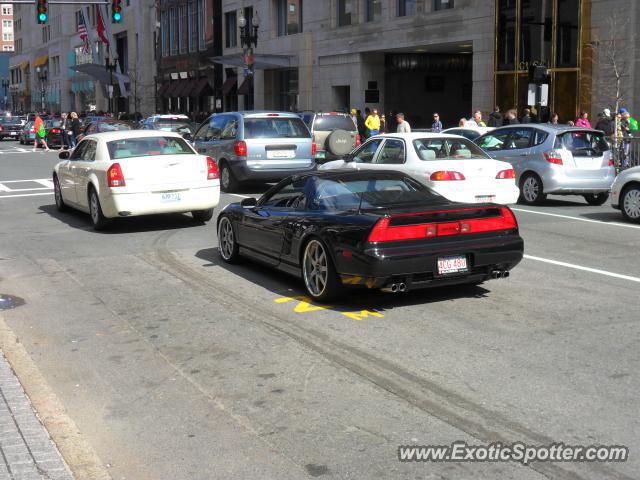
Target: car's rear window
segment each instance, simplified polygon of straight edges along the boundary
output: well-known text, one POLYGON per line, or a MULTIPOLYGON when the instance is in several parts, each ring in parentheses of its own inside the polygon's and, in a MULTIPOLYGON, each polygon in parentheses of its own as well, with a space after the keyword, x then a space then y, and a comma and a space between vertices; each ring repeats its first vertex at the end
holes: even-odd
POLYGON ((144 137, 124 139, 107 142, 107 147, 111 159, 116 159, 136 157, 172 155, 191 154, 195 153, 182 138, 170 137, 155 137, 144 137))
POLYGON ((565 149, 571 151, 574 156, 583 156, 587 157, 600 156, 605 152, 609 150, 609 146, 603 133, 599 132, 583 131, 570 131, 557 136, 554 148, 561 149, 565 149))
POLYGON ((61 121, 59 120, 47 120, 45 123, 45 128, 59 128, 61 125, 61 121))
POLYGON ((116 122, 101 122, 100 127, 101 132, 117 131, 128 130, 133 130, 132 126, 126 123, 116 122))
POLYGON ((419 159, 424 161, 439 160, 472 159, 485 159, 490 158, 477 145, 465 138, 447 138, 438 137, 434 138, 427 138, 417 139, 412 142, 416 153, 419 159))
POLYGON ((352 119, 349 117, 341 115, 317 115, 312 128, 316 131, 329 131, 338 130, 355 131, 356 127, 352 119))
POLYGON ((308 129, 300 118, 284 117, 269 117, 265 118, 244 118, 244 139, 270 138, 310 138, 311 135, 308 129))

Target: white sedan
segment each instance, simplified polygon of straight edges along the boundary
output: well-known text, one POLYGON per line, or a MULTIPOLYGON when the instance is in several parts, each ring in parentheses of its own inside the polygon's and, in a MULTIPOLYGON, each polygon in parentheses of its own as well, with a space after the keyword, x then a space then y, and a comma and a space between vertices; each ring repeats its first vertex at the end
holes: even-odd
POLYGON ((176 212, 190 212, 196 221, 205 222, 212 218, 214 209, 218 204, 220 193, 218 169, 213 158, 199 155, 178 133, 143 131, 117 131, 86 136, 72 151, 62 151, 59 155, 61 161, 54 167, 53 178, 56 205, 59 211, 71 207, 89 213, 93 225, 97 230, 105 227, 112 218, 176 212))
POLYGON ((519 190, 515 182, 515 172, 509 163, 492 159, 474 143, 460 136, 442 134, 414 132, 416 133, 378 135, 371 138, 343 159, 325 163, 318 169, 364 169, 397 170, 410 175, 449 200, 468 203, 477 203, 488 202, 506 204, 516 203, 519 196, 519 190))
POLYGON ((611 196, 613 208, 621 210, 624 218, 631 222, 640 223, 640 165, 623 171, 617 176, 611 188, 611 196))

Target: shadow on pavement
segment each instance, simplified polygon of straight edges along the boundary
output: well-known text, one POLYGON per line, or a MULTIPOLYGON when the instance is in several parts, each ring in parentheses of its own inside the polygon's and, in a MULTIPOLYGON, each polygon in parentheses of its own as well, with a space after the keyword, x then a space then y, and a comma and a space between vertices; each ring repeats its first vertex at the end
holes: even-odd
POLYGON ((196 227, 206 225, 201 222, 196 222, 190 214, 164 214, 115 219, 105 230, 99 231, 95 231, 92 226, 88 214, 75 210, 70 210, 63 212, 58 211, 55 204, 45 205, 39 207, 40 213, 48 215, 74 228, 98 234, 120 234, 146 232, 169 230, 196 227))
MULTIPOLYGON (((553 198, 548 198, 545 202, 537 207, 585 207, 590 206, 585 202, 587 201, 559 199, 557 197, 553 198)), ((518 204, 519 207, 528 207, 527 205, 523 204, 518 204)))
POLYGON ((604 222, 627 223, 621 213, 618 211, 611 209, 612 210, 602 212, 586 213, 580 214, 580 216, 588 219, 601 221, 604 222))
MULTIPOLYGON (((400 294, 391 294, 383 293, 378 290, 370 290, 354 287, 347 287, 347 293, 344 298, 330 306, 319 304, 327 309, 341 312, 370 310, 368 311, 382 312, 400 307, 442 302, 462 298, 486 298, 489 290, 477 285, 458 285, 411 291, 400 294)), ((244 258, 237 264, 228 264, 221 260, 217 248, 207 248, 197 252, 196 257, 209 263, 202 265, 206 267, 217 266, 256 285, 267 289, 275 295, 274 300, 278 297, 308 297, 301 279, 244 258)))

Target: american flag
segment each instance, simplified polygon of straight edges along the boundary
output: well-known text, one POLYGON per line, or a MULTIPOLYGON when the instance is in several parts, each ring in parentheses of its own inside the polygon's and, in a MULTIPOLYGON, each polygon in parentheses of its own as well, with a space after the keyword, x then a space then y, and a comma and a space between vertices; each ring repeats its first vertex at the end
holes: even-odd
POLYGON ((88 34, 83 12, 82 10, 79 11, 78 30, 79 36, 83 43, 83 53, 88 54, 91 50, 90 48, 88 34))

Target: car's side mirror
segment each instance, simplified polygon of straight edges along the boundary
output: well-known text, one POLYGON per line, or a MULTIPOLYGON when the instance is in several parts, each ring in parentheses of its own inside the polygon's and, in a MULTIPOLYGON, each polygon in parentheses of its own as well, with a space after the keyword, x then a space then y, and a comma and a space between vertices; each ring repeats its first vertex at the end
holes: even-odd
POLYGON ((249 197, 244 199, 241 201, 241 206, 244 208, 253 208, 257 206, 257 199, 253 197, 249 197))
POLYGON ((62 150, 64 151, 60 151, 58 156, 60 160, 65 160, 69 159, 70 155, 70 151, 66 150, 62 150))

